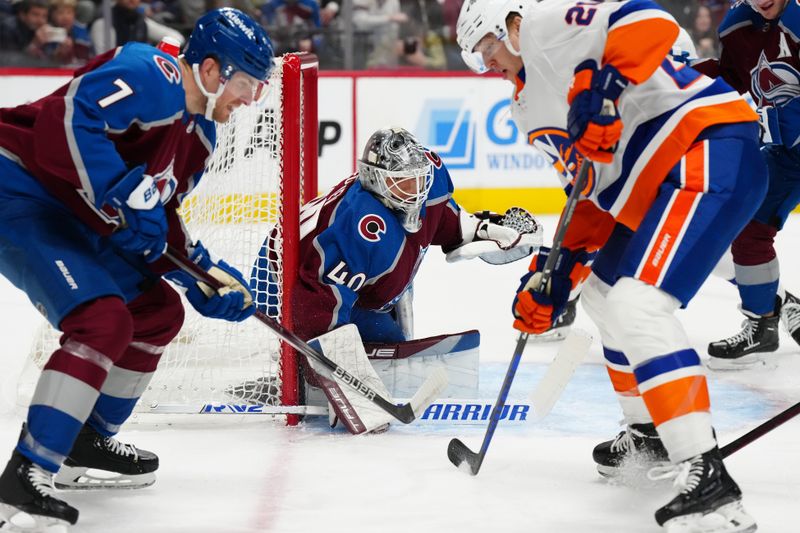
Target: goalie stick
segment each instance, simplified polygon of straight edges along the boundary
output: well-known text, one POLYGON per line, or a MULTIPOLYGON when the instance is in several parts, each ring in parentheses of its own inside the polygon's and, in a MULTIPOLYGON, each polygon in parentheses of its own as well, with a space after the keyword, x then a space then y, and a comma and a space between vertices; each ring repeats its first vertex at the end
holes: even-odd
MULTIPOLYGON (((490 420, 479 452, 473 452, 460 440, 455 438, 450 441, 447 452, 449 460, 460 469, 466 464, 471 475, 477 475, 479 471, 498 423, 528 338, 528 333, 521 333, 518 338, 515 350, 510 363, 494 407, 490 416, 490 420)), ((580 191, 584 189, 592 163, 589 159, 585 158, 581 166, 566 203, 554 237, 552 246, 542 271, 542 275, 536 291, 543 292, 546 288, 560 254, 560 249, 580 195, 580 191)))
MULTIPOLYGON (((381 396, 360 380, 338 365, 322 353, 316 351, 298 336, 264 313, 257 309, 254 316, 285 342, 304 355, 319 362, 327 368, 335 379, 351 388, 404 424, 410 423, 420 416, 425 407, 447 386, 447 375, 444 369, 438 368, 432 372, 408 403, 397 405, 381 396)), ((223 288, 224 284, 187 258, 172 246, 168 246, 163 255, 180 269, 216 290, 223 288)))

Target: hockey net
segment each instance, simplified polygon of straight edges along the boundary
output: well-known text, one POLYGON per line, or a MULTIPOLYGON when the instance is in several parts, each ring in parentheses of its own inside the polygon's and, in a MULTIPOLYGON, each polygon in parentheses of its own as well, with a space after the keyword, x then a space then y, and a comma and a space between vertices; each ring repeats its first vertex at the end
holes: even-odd
MULTIPOLYGON (((299 207, 314 197, 317 191, 317 58, 310 54, 291 54, 279 58, 269 81, 268 102, 261 107, 240 107, 226 124, 217 126, 217 145, 200 184, 182 203, 181 213, 192 239, 199 240, 216 256, 237 267, 255 286, 254 279, 269 279, 268 283, 259 283, 256 301, 273 303, 264 311, 284 325, 291 325, 291 311, 288 304, 298 267, 299 207), (271 256, 278 258, 276 269, 267 276, 258 274, 257 260, 268 235, 275 230, 269 242, 271 256)), ((267 327, 255 320, 234 323, 202 317, 185 301, 186 318, 179 336, 166 348, 150 386, 137 406, 136 412, 164 414, 261 412, 296 413, 302 409, 280 408, 301 403, 296 352, 279 340, 267 327)), ((31 397, 38 373, 29 372, 41 368, 58 345, 58 332, 46 324, 35 339, 29 367, 20 382, 19 398, 31 397)), ((287 413, 287 422, 294 425, 299 417, 287 413)))

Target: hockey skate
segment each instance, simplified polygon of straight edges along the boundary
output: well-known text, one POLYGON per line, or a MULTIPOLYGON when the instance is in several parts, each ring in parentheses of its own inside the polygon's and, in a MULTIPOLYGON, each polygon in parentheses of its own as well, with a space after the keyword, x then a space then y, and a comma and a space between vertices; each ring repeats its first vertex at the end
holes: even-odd
POLYGON ((626 470, 637 471, 644 475, 644 470, 661 463, 669 461, 667 452, 653 424, 630 424, 612 440, 598 444, 593 451, 593 458, 597 465, 598 472, 605 477, 621 479, 626 470))
POLYGON ((26 532, 65 531, 69 524, 76 524, 80 512, 65 502, 54 497, 55 491, 52 484, 52 474, 34 463, 15 450, 0 478, 0 531, 26 532))
POLYGON ((744 509, 741 502, 742 496, 740 489, 727 472, 719 450, 716 447, 710 451, 694 457, 682 463, 664 468, 654 468, 650 473, 651 479, 675 478, 674 484, 681 491, 670 502, 656 511, 655 520, 669 533, 743 533, 756 531, 757 526, 754 520, 744 509))
POLYGON ((752 317, 748 316, 742 324, 743 330, 731 337, 709 344, 708 349, 709 357, 708 367, 713 370, 734 370, 750 368, 754 366, 764 364, 763 354, 776 351, 779 345, 779 338, 778 323, 781 317, 777 315, 770 317, 752 317))
POLYGON ((87 424, 81 430, 70 453, 55 478, 55 487, 64 490, 112 489, 133 489, 147 487, 155 482, 155 472, 159 465, 158 457, 152 452, 141 450, 130 444, 124 444, 111 437, 104 437, 87 424))
POLYGON ((780 317, 781 322, 787 331, 799 346, 800 344, 800 300, 792 294, 786 291, 784 300, 781 308, 780 317))
POLYGON ((569 332, 575 320, 577 312, 577 304, 579 296, 568 302, 564 309, 564 311, 556 320, 552 328, 541 334, 536 335, 532 334, 528 336, 528 342, 536 343, 547 342, 552 342, 564 340, 569 332))

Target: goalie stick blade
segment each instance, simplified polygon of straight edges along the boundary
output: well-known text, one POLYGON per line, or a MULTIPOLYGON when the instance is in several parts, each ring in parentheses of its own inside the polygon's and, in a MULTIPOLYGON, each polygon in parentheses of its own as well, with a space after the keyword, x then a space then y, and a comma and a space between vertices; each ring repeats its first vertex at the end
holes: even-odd
POLYGON ((379 400, 377 404, 401 422, 405 424, 409 424, 422 415, 424 411, 439 395, 448 385, 447 373, 443 368, 439 367, 434 370, 414 395, 408 403, 395 405, 385 405, 383 400, 379 400))
POLYGON ((554 359, 530 396, 536 420, 540 420, 548 415, 574 373, 585 357, 591 345, 592 337, 587 333, 579 329, 572 329, 564 341, 554 359))
POLYGON ((431 404, 448 385, 448 378, 446 370, 442 367, 438 367, 431 373, 423 384, 414 395, 409 402, 415 418, 419 418, 427 407, 431 404))
POLYGON ((479 454, 472 452, 463 442, 456 438, 450 441, 447 451, 449 460, 461 471, 473 476, 477 475, 480 468, 481 462, 479 454))

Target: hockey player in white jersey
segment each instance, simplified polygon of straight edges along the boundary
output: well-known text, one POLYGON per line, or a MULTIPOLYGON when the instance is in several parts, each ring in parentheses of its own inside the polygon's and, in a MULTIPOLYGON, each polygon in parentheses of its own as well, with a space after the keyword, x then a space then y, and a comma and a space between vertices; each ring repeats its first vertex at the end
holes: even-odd
POLYGON ((598 445, 593 452, 599 467, 614 471, 629 457, 672 461, 681 492, 655 513, 656 521, 668 531, 717 532, 755 531, 755 522, 741 506, 741 491, 725 469, 712 429, 707 384, 701 362, 674 313, 678 308, 687 305, 765 194, 764 165, 759 153, 757 117, 742 98, 722 80, 711 80, 672 58, 670 52, 680 30, 672 17, 651 0, 608 2, 553 0, 533 3, 503 0, 474 0, 463 5, 456 30, 464 61, 477 73, 493 70, 515 85, 511 114, 532 145, 542 150, 559 170, 568 192, 580 165, 594 162, 563 243, 560 259, 545 292, 535 292, 544 262, 541 252, 523 278, 514 303, 515 327, 534 334, 548 329, 576 287, 585 281, 582 304, 600 329, 608 371, 629 426, 617 439, 598 445), (589 274, 586 267, 589 252, 599 250, 589 274))

